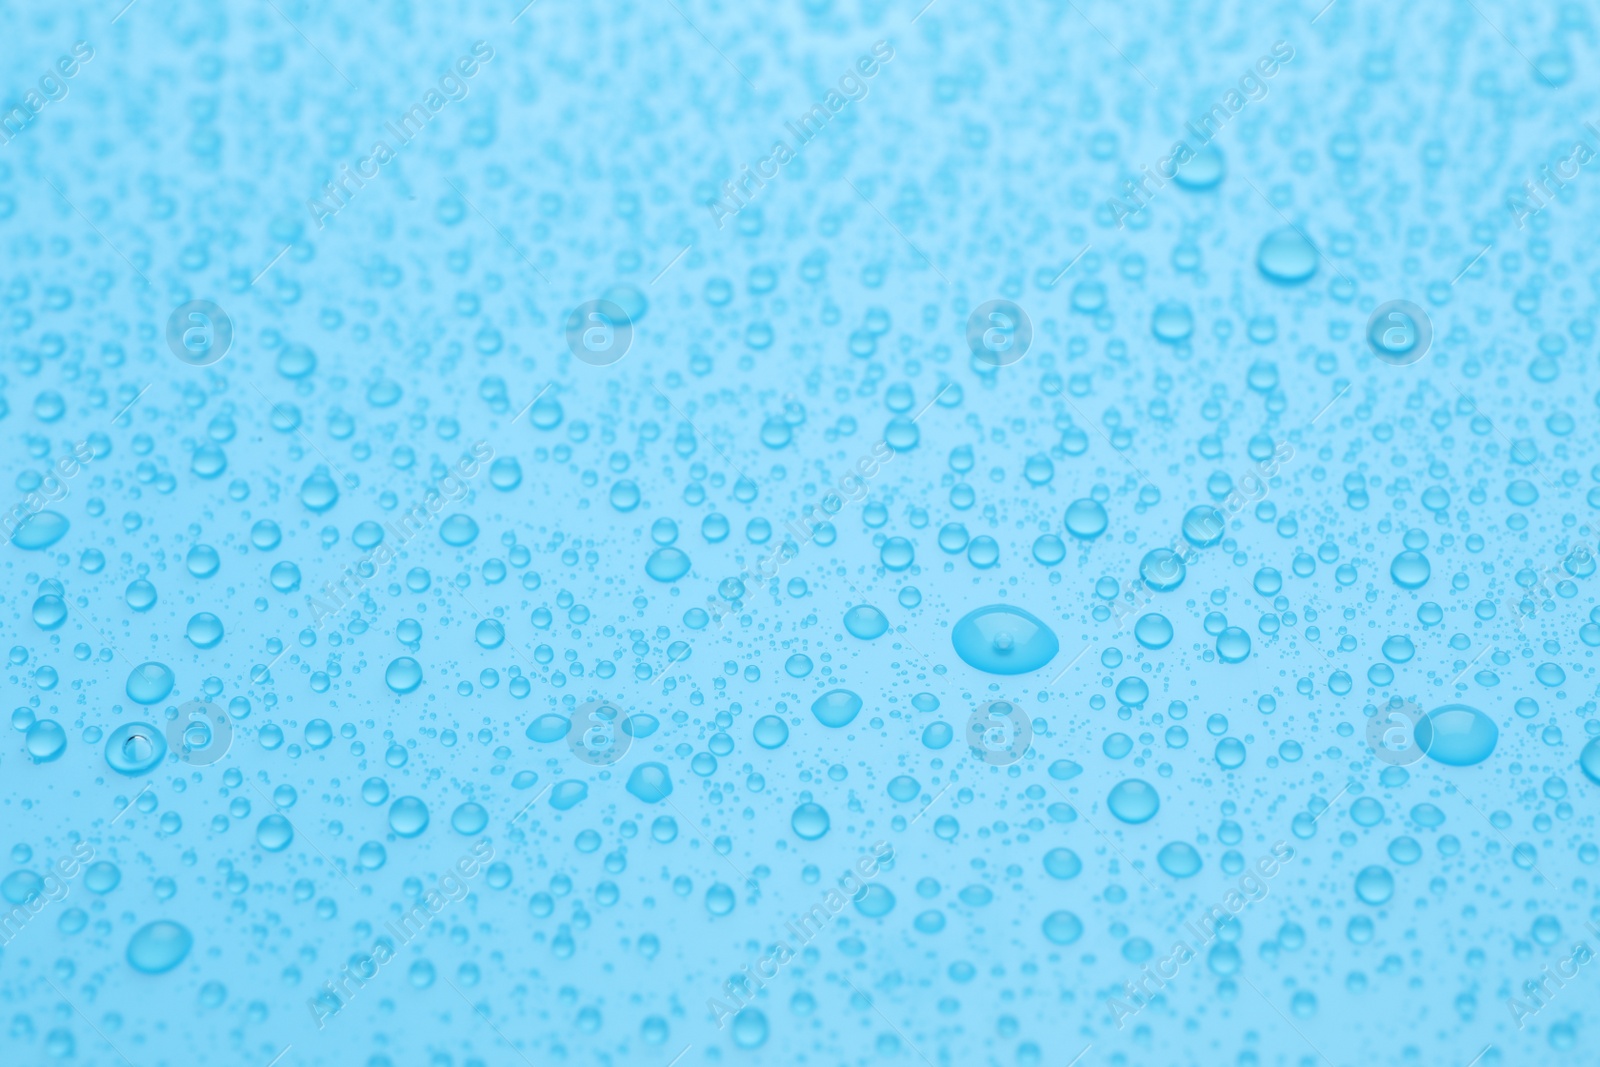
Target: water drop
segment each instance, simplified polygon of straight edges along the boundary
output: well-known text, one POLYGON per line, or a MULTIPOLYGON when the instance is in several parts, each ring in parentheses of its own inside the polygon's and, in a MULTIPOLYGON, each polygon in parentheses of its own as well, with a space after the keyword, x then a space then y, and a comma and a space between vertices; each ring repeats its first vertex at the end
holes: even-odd
POLYGON ((783 720, 777 716, 767 715, 757 720, 753 731, 756 742, 763 748, 771 750, 781 747, 788 739, 789 729, 783 720))
POLYGON ((1176 168, 1174 179, 1181 188, 1195 192, 1212 189, 1222 181, 1225 173, 1225 163, 1223 155, 1214 143, 1208 143, 1193 152, 1192 156, 1176 168))
POLYGON ((1391 565, 1391 576, 1396 584, 1405 589, 1416 589, 1425 585, 1431 574, 1431 566, 1426 556, 1419 551, 1406 550, 1396 555, 1391 565))
POLYGON ((420 664, 411 657, 401 656, 390 662, 385 670, 385 681, 389 689, 395 693, 402 695, 410 693, 417 689, 422 680, 422 670, 420 664))
POLYGON ((1159 592, 1170 591, 1180 587, 1186 575, 1186 567, 1181 556, 1168 548, 1157 548, 1145 554, 1140 563, 1139 570, 1141 578, 1148 587, 1159 592))
POLYGON ((817 840, 826 834, 830 827, 830 819, 825 809, 813 802, 806 802, 797 807, 792 816, 791 825, 795 833, 803 839, 808 841, 817 840))
POLYGON ((59 723, 51 719, 39 719, 29 726, 25 734, 24 745, 30 756, 37 763, 45 763, 53 761, 58 758, 65 752, 67 744, 67 735, 59 723))
POLYGON ((762 1047, 768 1038, 769 1028, 766 1016, 759 1008, 747 1007, 739 1011, 734 1017, 731 1027, 733 1041, 739 1047, 745 1049, 754 1049, 762 1047))
POLYGON ((1044 868, 1051 877, 1060 880, 1069 880, 1081 873, 1082 863, 1077 854, 1069 848, 1057 847, 1047 852, 1044 858, 1044 868))
POLYGON ((1138 824, 1146 822, 1158 812, 1160 802, 1158 794, 1154 788, 1141 779, 1125 779, 1112 788, 1106 801, 1113 815, 1125 823, 1138 824))
POLYGON ((193 944, 193 936, 185 925, 169 920, 159 920, 144 925, 130 939, 126 952, 126 960, 137 971, 149 975, 163 974, 177 967, 187 956, 193 944))
POLYGON ((1181 526, 1184 538, 1197 548, 1212 547, 1221 541, 1226 531, 1226 520, 1220 510, 1207 504, 1190 508, 1185 514, 1181 526))
POLYGON ((625 787, 628 792, 643 802, 650 804, 660 803, 672 794, 673 786, 669 771, 666 766, 658 762, 645 762, 637 766, 630 774, 625 787))
POLYGON ((58 542, 68 531, 70 524, 65 516, 51 510, 41 510, 29 516, 17 525, 10 538, 11 542, 19 548, 29 550, 42 550, 58 542))
POLYGON ((389 826, 394 833, 403 838, 414 838, 421 834, 429 825, 430 815, 427 807, 422 800, 414 796, 401 796, 391 804, 388 815, 389 826))
POLYGON ((1073 913, 1066 910, 1058 910, 1047 916, 1042 925, 1043 933, 1047 940, 1056 945, 1064 946, 1073 944, 1080 938, 1083 932, 1082 921, 1073 913))
POLYGON ((316 514, 320 514, 332 508, 339 498, 338 487, 327 473, 319 469, 307 477, 301 486, 299 496, 302 503, 307 509, 316 514))
POLYGON ((863 706, 862 700, 855 692, 841 688, 828 691, 816 699, 812 705, 813 715, 826 727, 841 728, 853 721, 863 706))
POLYGON ((256 833, 257 842, 264 849, 271 852, 283 851, 292 841, 294 835, 291 823, 284 816, 274 813, 266 816, 258 823, 256 833))
POLYGON ((457 513, 449 516, 441 523, 439 531, 440 537, 444 543, 453 547, 464 547, 472 543, 477 538, 479 531, 477 523, 468 515, 457 513))
POLYGON ((482 833, 488 825, 489 817, 487 810, 481 805, 475 802, 468 801, 457 806, 451 817, 451 827, 459 834, 466 836, 475 836, 482 833))
POLYGON ((1095 500, 1088 498, 1081 498, 1070 504, 1065 513, 1065 527, 1074 537, 1081 540, 1092 540, 1104 532, 1108 524, 1108 516, 1104 507, 1095 500))
POLYGON ((862 640, 872 640, 884 634, 888 628, 888 621, 885 615, 874 606, 862 604, 852 607, 845 613, 843 622, 846 629, 852 636, 862 640))
POLYGON ((1294 227, 1284 227, 1269 233, 1259 246, 1257 264, 1262 274, 1269 280, 1282 285, 1297 285, 1311 278, 1317 267, 1317 252, 1308 240, 1294 227))
POLYGON ((676 581, 687 575, 691 567, 691 561, 687 554, 675 547, 667 546, 656 549, 648 558, 645 565, 645 572, 654 580, 665 583, 676 581))
POLYGON ((1045 666, 1060 651, 1057 638, 1044 622, 1023 609, 1004 605, 991 605, 976 609, 960 619, 952 629, 952 645, 962 660, 978 670, 997 675, 1015 675, 1037 670, 1045 666))
POLYGON ((1358 873, 1355 883, 1356 894, 1364 903, 1375 906, 1379 906, 1385 903, 1392 897, 1394 890, 1394 880, 1390 870, 1380 865, 1371 865, 1364 868, 1358 873))
POLYGON ((214 614, 207 612, 200 612, 191 617, 186 628, 186 638, 198 649, 210 649, 219 644, 224 636, 221 620, 214 614))
POLYGON ((1199 852, 1191 845, 1185 842, 1179 841, 1169 843, 1161 848, 1157 856, 1157 861, 1162 870, 1175 878, 1187 878, 1196 874, 1201 870, 1202 862, 1199 852))
POLYGON ((1464 704, 1451 704, 1432 710, 1415 724, 1415 742, 1424 754, 1436 762, 1452 766, 1468 766, 1480 763, 1487 759, 1495 749, 1499 735, 1498 727, 1490 717, 1477 709, 1464 704))
POLYGON ((1164 615, 1157 613, 1150 613, 1141 616, 1135 623, 1134 636, 1143 647, 1154 650, 1162 649, 1170 643, 1174 634, 1172 624, 1164 615))
POLYGON ((105 756, 108 765, 117 772, 130 777, 142 775, 154 769, 167 754, 167 746, 164 735, 155 725, 137 722, 124 724, 112 732, 107 742, 105 756))
POLYGON ((164 664, 150 660, 138 666, 130 673, 126 685, 126 693, 130 699, 142 705, 152 705, 164 700, 173 690, 175 683, 173 672, 164 664))

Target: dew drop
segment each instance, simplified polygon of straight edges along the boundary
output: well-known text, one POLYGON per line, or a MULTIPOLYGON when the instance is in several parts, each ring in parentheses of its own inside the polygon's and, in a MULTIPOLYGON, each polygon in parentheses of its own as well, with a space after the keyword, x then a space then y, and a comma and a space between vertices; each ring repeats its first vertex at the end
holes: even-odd
POLYGON ((827 833, 830 827, 830 818, 825 809, 813 802, 805 802, 796 808, 791 819, 791 826, 795 833, 804 840, 811 841, 819 839, 827 833))
POLYGON ((10 538, 12 544, 21 549, 30 550, 42 550, 62 540, 71 525, 65 516, 51 510, 41 510, 29 516, 17 525, 10 538))
POLYGON ((861 640, 872 640, 884 634, 888 628, 888 619, 879 609, 871 605, 860 604, 851 608, 845 613, 843 621, 846 630, 853 636, 861 640))
POLYGON ((168 752, 164 734, 154 725, 136 722, 123 724, 111 733, 106 745, 105 756, 108 765, 118 773, 131 777, 145 774, 157 767, 168 752))
POLYGON ((664 801, 673 791, 673 785, 670 774, 666 766, 658 762, 646 762, 636 766, 630 774, 625 787, 628 792, 645 803, 654 804, 664 801))
POLYGON ((1449 704, 1433 710, 1416 723, 1415 742, 1424 754, 1436 762, 1451 766, 1469 766, 1483 762, 1493 753, 1499 738, 1498 728, 1490 717, 1479 710, 1464 704, 1449 704))
POLYGON ((391 804, 388 815, 389 826, 394 833, 403 838, 414 838, 421 834, 428 826, 430 819, 428 808, 422 800, 414 796, 401 796, 391 804))
POLYGON ((385 670, 385 682, 389 689, 395 693, 402 695, 410 693, 417 689, 422 680, 422 670, 420 664, 411 657, 401 656, 390 662, 385 670))
POLYGON ((1048 915, 1042 925, 1042 931, 1047 940, 1056 945, 1065 946, 1075 943, 1081 936, 1083 932, 1082 922, 1073 912, 1065 910, 1057 910, 1048 915))
POLYGON ((1271 232, 1264 239, 1258 249, 1257 264, 1261 272, 1268 280, 1281 285, 1296 285, 1311 279, 1317 268, 1317 252, 1308 240, 1294 227, 1284 227, 1271 232))
POLYGON ((1098 502, 1089 498, 1080 498, 1068 506, 1064 520, 1066 528, 1072 536, 1080 540, 1094 540, 1106 530, 1108 523, 1108 516, 1104 507, 1098 502))
POLYGON ((126 693, 130 699, 142 705, 153 705, 165 699, 173 690, 176 681, 173 673, 164 663, 149 661, 138 666, 130 673, 126 685, 126 693))
POLYGON ((814 701, 811 710, 819 722, 831 728, 842 728, 854 720, 864 705, 862 699, 852 691, 840 688, 828 691, 814 701))
POLYGON ((1160 801, 1156 790, 1142 779, 1126 779, 1113 787, 1108 795, 1107 804, 1113 815, 1123 822, 1131 824, 1141 824, 1152 818, 1158 812, 1160 801))
POLYGON ((177 967, 188 956, 193 944, 193 936, 185 925, 169 920, 159 920, 146 924, 133 934, 126 949, 126 960, 136 971, 152 975, 163 974, 177 967))
POLYGON ((1013 675, 1035 671, 1045 666, 1059 651, 1059 641, 1046 624, 1025 610, 1007 605, 991 605, 976 609, 960 619, 952 629, 952 643, 959 657, 970 666, 990 674, 1013 675))
POLYGON ((1175 878, 1188 878, 1198 873, 1202 866, 1201 856, 1195 848, 1186 842, 1179 841, 1169 843, 1161 848, 1157 856, 1157 862, 1163 871, 1175 878))

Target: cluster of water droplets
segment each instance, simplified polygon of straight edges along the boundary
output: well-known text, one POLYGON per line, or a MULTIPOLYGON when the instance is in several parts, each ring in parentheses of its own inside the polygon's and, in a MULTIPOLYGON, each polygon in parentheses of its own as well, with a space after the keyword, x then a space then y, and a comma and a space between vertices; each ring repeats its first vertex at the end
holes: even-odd
MULTIPOLYGON (((18 1056, 71 1062, 126 1048, 151 1062, 288 1062, 469 1067, 518 1056, 615 1062, 1066 1062, 1087 1044, 1098 1062, 1386 1063, 1583 1061, 1592 1042, 1581 985, 1530 1003, 1526 986, 1592 936, 1600 727, 1593 693, 1600 474, 1581 205, 1555 201, 1519 230, 1496 197, 1525 167, 1495 164, 1488 193, 1464 155, 1492 118, 1414 136, 1415 116, 1511 105, 1504 65, 1473 58, 1471 80, 1422 93, 1342 8, 1247 112, 1124 221, 1100 209, 1165 125, 1106 90, 1135 76, 1086 36, 1019 101, 958 40, 991 40, 993 18, 939 7, 855 107, 878 125, 834 127, 859 179, 836 200, 807 202, 830 172, 815 148, 722 231, 705 223, 729 149, 654 106, 603 112, 636 171, 534 179, 559 158, 521 111, 536 104, 576 137, 591 104, 572 60, 538 42, 594 39, 581 14, 533 12, 497 46, 542 73, 531 82, 488 63, 459 106, 458 151, 414 156, 319 229, 295 196, 266 210, 218 176, 300 189, 390 112, 321 98, 328 71, 287 36, 242 23, 175 44, 188 89, 150 88, 175 123, 170 160, 132 139, 71 188, 156 284, 146 291, 65 213, 19 212, 35 164, 0 163, 0 223, 18 260, 5 295, 13 341, 0 388, 9 520, 4 564, 14 744, 0 755, 12 833, 0 884, 18 1056), (203 289, 236 319, 233 351, 209 367, 175 361, 152 323, 203 289), (597 295, 626 313, 634 348, 615 365, 593 366, 562 340, 565 310, 597 295), (998 364, 969 343, 973 308, 1000 298, 1029 317, 1028 350, 998 364), (217 122, 222 77, 257 116, 312 113, 315 147, 217 122), (1374 343, 1368 315, 1402 297, 1430 321, 1431 347, 1374 343), (922 115, 938 136, 894 131, 892 114, 922 115)), ((689 95, 677 60, 618 45, 616 77, 689 95)), ((700 100, 763 152, 779 115, 700 100)), ((854 18, 825 3, 781 17, 830 35, 854 18)), ((625 22, 636 43, 676 29, 670 14, 625 22)), ((149 83, 134 51, 90 68, 149 83)), ((1253 65, 1265 42, 1216 48, 1226 67, 1253 65)), ((1015 12, 1031 38, 1066 34, 1047 14, 1015 12)), ((1547 120, 1578 97, 1519 103, 1547 120)))

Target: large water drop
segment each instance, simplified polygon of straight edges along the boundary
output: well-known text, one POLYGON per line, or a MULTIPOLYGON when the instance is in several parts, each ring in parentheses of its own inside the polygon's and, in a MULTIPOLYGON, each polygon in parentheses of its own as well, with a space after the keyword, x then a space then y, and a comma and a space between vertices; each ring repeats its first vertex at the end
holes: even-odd
POLYGON ((1498 739, 1498 728, 1490 717, 1477 709, 1463 704, 1449 704, 1433 710, 1416 723, 1415 742, 1431 760, 1451 766, 1468 766, 1483 762, 1495 749, 1498 739))
POLYGON ((1156 814, 1159 808, 1159 796, 1153 787, 1141 779, 1126 779, 1113 787, 1108 796, 1107 803, 1113 815, 1125 823, 1138 824, 1146 822, 1156 814))
POLYGON ((673 786, 669 771, 664 765, 658 762, 645 762, 636 767, 630 774, 625 787, 628 792, 645 803, 656 804, 666 799, 673 792, 673 786))
POLYGON ((828 691, 814 701, 812 705, 813 714, 823 725, 835 728, 840 728, 852 722, 864 705, 860 696, 849 690, 840 688, 828 691))
POLYGON ((1059 641, 1046 624, 1025 610, 1005 605, 991 605, 974 610, 958 621, 952 631, 952 642, 956 652, 965 663, 979 670, 996 675, 1014 675, 1039 670, 1059 652, 1059 641))
POLYGON ((1294 227, 1284 227, 1269 234, 1259 246, 1257 264, 1262 274, 1269 280, 1282 285, 1297 285, 1311 278, 1317 267, 1317 252, 1311 243, 1294 227))
POLYGON ((147 773, 156 767, 166 755, 167 745, 163 733, 154 725, 136 722, 123 724, 111 733, 106 746, 105 757, 108 765, 121 774, 132 777, 147 773))
POLYGON ((69 520, 64 516, 51 510, 41 510, 26 518, 18 524, 11 536, 11 542, 19 548, 30 550, 41 550, 54 544, 66 534, 70 526, 69 520))
POLYGON ((130 939, 126 952, 127 961, 138 972, 154 975, 166 973, 180 964, 187 956, 193 944, 193 936, 184 925, 168 920, 159 920, 142 926, 130 939))
POLYGON ((164 700, 173 690, 175 682, 174 674, 166 665, 159 662, 151 661, 140 665, 131 672, 126 683, 126 692, 129 698, 142 705, 152 705, 164 700))

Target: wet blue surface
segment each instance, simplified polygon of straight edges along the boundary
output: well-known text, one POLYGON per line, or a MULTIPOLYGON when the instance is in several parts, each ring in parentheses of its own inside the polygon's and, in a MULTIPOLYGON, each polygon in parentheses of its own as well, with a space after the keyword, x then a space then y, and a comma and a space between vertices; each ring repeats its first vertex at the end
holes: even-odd
POLYGON ((1595 1063, 1597 694, 1595 328, 1596 15, 1589 5, 1426 5, 898 5, 228 4, 144 1, 7 7, 0 109, 0 598, 12 738, 1 750, 0 1064, 491 1067, 502 1064, 1495 1065, 1595 1063))

